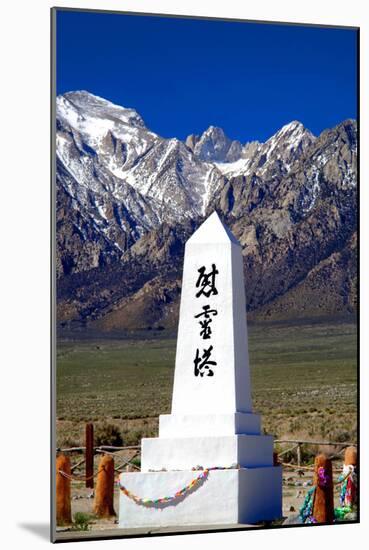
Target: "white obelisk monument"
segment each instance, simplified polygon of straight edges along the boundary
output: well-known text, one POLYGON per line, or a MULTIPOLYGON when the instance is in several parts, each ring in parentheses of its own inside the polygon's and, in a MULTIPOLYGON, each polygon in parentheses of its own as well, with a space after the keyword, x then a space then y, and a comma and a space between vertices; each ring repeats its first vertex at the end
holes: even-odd
POLYGON ((171 415, 159 416, 159 438, 142 438, 141 473, 121 473, 120 482, 126 491, 120 495, 119 527, 142 527, 214 525, 230 525, 276 519, 282 517, 282 467, 273 466, 273 436, 261 435, 260 416, 252 412, 245 297, 241 246, 214 212, 186 242, 171 415), (197 477, 199 466, 209 469, 207 476, 190 490, 180 494, 179 490, 188 485, 197 477), (172 498, 154 503, 164 497, 172 498))

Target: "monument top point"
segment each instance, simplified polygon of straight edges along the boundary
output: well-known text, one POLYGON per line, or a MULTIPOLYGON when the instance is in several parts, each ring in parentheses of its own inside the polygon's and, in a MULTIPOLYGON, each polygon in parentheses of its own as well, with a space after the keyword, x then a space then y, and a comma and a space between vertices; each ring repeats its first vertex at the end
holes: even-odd
POLYGON ((222 222, 216 211, 214 211, 201 225, 188 240, 186 244, 221 244, 232 243, 239 246, 241 245, 239 243, 232 233, 222 222))

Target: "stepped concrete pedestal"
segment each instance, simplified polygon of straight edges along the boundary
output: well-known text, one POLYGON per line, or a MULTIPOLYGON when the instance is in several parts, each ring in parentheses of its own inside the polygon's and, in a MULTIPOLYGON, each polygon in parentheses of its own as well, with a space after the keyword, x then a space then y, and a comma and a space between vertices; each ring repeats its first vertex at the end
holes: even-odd
POLYGON ((119 526, 124 528, 190 525, 255 523, 260 521, 277 519, 282 516, 282 468, 273 466, 273 436, 261 435, 261 418, 252 412, 245 299, 241 248, 232 234, 222 223, 214 212, 186 243, 172 404, 172 414, 159 416, 159 438, 142 438, 141 473, 121 473, 119 482, 131 494, 120 493, 119 526), (210 469, 207 475, 184 493, 167 502, 151 502, 164 497, 173 496, 198 477, 200 468, 210 469))
MULTIPOLYGON (((183 498, 179 498, 171 504, 158 504, 152 507, 138 504, 123 495, 120 504, 119 526, 123 528, 140 527, 161 527, 183 525, 211 525, 222 524, 233 525, 241 523, 248 524, 256 523, 262 519, 267 520, 281 517, 281 502, 282 498, 281 475, 281 467, 266 467, 264 468, 247 468, 211 471, 207 479, 192 492, 183 498)), ((178 471, 135 473, 126 473, 121 476, 127 488, 134 493, 141 494, 144 490, 146 497, 154 499, 161 495, 171 494, 177 489, 189 483, 195 476, 197 472, 188 471, 178 471)))

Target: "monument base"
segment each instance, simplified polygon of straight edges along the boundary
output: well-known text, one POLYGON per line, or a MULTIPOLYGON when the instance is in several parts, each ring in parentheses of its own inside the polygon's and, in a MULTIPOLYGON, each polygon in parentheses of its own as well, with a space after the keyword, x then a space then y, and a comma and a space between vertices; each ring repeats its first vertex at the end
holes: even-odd
POLYGON ((146 472, 151 470, 156 471, 164 469, 169 471, 176 470, 190 470, 195 466, 211 467, 220 464, 225 467, 229 467, 237 465, 247 468, 252 467, 268 467, 273 465, 273 436, 267 435, 258 435, 238 434, 230 436, 195 437, 157 438, 142 438, 141 472, 146 472))
MULTIPOLYGON (((166 503, 146 504, 138 503, 124 493, 120 493, 119 528, 154 527, 217 524, 225 524, 229 525, 241 523, 251 524, 264 521, 282 518, 282 470, 280 466, 270 467, 211 470, 208 475, 186 494, 166 503)), ((173 495, 197 477, 200 471, 183 471, 124 473, 120 475, 120 483, 133 494, 144 499, 155 499, 173 495)))

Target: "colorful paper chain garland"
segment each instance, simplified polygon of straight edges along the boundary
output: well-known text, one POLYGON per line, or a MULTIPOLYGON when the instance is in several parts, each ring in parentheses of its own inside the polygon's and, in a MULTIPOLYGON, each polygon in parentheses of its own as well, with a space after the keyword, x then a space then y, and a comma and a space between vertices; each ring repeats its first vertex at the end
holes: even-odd
MULTIPOLYGON (((166 504, 186 495, 202 480, 207 478, 211 470, 219 470, 240 468, 237 464, 229 467, 213 467, 203 469, 197 477, 184 487, 171 496, 160 497, 156 499, 142 498, 134 494, 121 484, 119 478, 117 482, 121 492, 138 504, 150 507, 159 504, 166 504)), ((335 508, 334 513, 335 519, 344 519, 347 514, 353 511, 353 507, 356 497, 356 475, 353 467, 345 467, 341 475, 338 480, 342 482, 340 497, 341 507, 335 508)), ((306 524, 318 523, 312 513, 313 512, 314 500, 316 487, 314 486, 308 492, 299 513, 302 522, 306 524)), ((329 478, 325 472, 325 468, 318 468, 318 484, 323 487, 327 485, 329 478)))
POLYGON ((122 493, 124 494, 138 504, 143 505, 148 507, 152 506, 156 506, 158 504, 165 504, 173 501, 188 494, 191 490, 203 480, 207 478, 211 470, 215 470, 234 469, 239 466, 233 465, 229 467, 216 467, 206 468, 202 470, 200 474, 187 485, 181 489, 176 492, 173 496, 166 496, 155 499, 146 498, 142 498, 136 495, 130 491, 124 486, 120 484, 120 479, 117 480, 117 483, 122 493))

